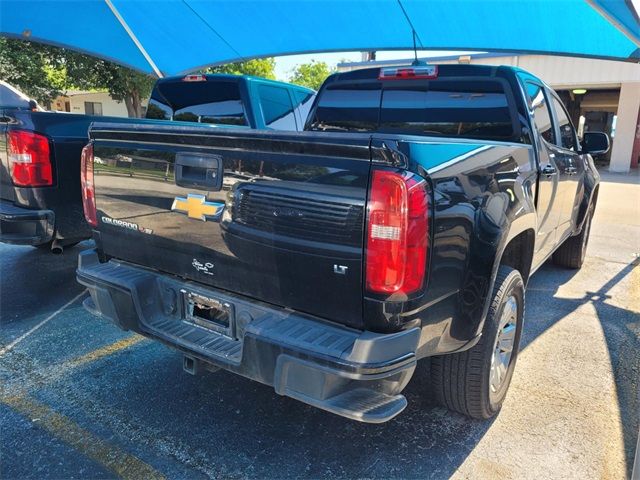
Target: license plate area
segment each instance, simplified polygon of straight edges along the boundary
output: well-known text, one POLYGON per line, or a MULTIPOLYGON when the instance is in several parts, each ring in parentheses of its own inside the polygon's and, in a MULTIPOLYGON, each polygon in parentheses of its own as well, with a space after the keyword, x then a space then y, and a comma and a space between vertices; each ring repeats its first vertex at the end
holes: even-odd
POLYGON ((183 316, 183 321, 198 326, 207 330, 225 335, 231 338, 235 338, 235 322, 233 305, 227 302, 206 296, 193 292, 189 292, 183 289, 181 292, 183 296, 183 303, 184 307, 183 316))

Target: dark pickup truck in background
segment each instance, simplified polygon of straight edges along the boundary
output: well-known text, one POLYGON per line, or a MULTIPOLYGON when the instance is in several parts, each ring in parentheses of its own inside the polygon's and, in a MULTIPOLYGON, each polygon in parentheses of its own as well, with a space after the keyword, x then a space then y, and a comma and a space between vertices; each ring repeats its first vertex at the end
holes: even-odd
MULTIPOLYGON (((56 253, 61 253, 64 247, 90 237, 92 232, 84 219, 80 190, 80 153, 87 142, 89 125, 98 120, 125 123, 139 120, 121 118, 46 112, 9 85, 3 82, 0 86, 0 242, 31 245, 52 249, 56 253)), ((314 91, 303 87, 249 76, 225 75, 188 75, 157 80, 145 115, 151 119, 206 123, 244 128, 271 128, 285 130, 301 130, 314 97, 314 91)), ((146 174, 146 170, 138 171, 135 159, 122 155, 100 165, 105 169, 115 166, 133 176, 146 174)))
POLYGON ((583 262, 600 180, 590 155, 608 149, 607 136, 589 132, 580 143, 558 96, 538 78, 516 68, 460 65, 360 70, 330 76, 319 91, 303 133, 212 129, 204 126, 97 123, 90 130, 91 143, 83 150, 83 190, 86 219, 93 226, 96 249, 80 253, 77 278, 92 293, 87 308, 110 319, 121 328, 135 331, 183 351, 186 371, 223 368, 274 387, 277 392, 340 415, 365 422, 384 422, 401 412, 407 403, 401 392, 414 373, 417 360, 430 357, 432 391, 445 406, 475 418, 489 418, 501 408, 514 368, 522 329, 526 285, 530 276, 551 256, 557 264, 578 269, 583 262), (94 158, 110 161, 122 154, 168 175, 171 181, 130 176, 116 170, 101 171, 94 158))

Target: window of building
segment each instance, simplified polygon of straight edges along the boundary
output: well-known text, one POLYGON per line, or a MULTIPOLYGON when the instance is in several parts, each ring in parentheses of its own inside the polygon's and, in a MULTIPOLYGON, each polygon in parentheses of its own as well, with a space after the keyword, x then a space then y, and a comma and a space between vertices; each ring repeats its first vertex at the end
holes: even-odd
POLYGON ((85 114, 90 115, 101 116, 103 115, 102 108, 102 103, 98 102, 84 102, 85 114))
POLYGON ((280 130, 297 130, 297 126, 295 118, 294 107, 287 89, 268 85, 258 85, 258 91, 265 127, 280 130))

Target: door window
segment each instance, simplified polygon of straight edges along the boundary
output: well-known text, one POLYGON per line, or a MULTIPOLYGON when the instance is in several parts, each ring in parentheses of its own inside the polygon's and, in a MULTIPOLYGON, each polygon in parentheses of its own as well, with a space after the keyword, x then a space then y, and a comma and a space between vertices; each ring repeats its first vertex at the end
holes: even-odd
POLYGON ((526 88, 534 115, 535 126, 542 137, 549 143, 555 144, 555 134, 553 126, 551 113, 542 87, 536 84, 527 83, 526 88))
POLYGON ((294 108, 288 91, 283 88, 266 85, 259 85, 258 90, 265 126, 268 128, 293 131, 297 130, 297 125, 295 119, 294 108))
POLYGON ((560 101, 554 97, 552 99, 560 133, 560 141, 556 143, 559 146, 566 149, 576 151, 576 140, 573 126, 563 106, 560 101))

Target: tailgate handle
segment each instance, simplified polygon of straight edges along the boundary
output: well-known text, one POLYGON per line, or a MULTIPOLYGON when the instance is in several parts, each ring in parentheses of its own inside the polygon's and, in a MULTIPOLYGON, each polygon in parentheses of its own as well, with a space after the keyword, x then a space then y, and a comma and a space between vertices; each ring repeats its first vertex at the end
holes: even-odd
POLYGON ((223 164, 221 155, 182 153, 177 153, 175 164, 175 181, 178 186, 198 189, 210 191, 218 191, 222 189, 223 164))

